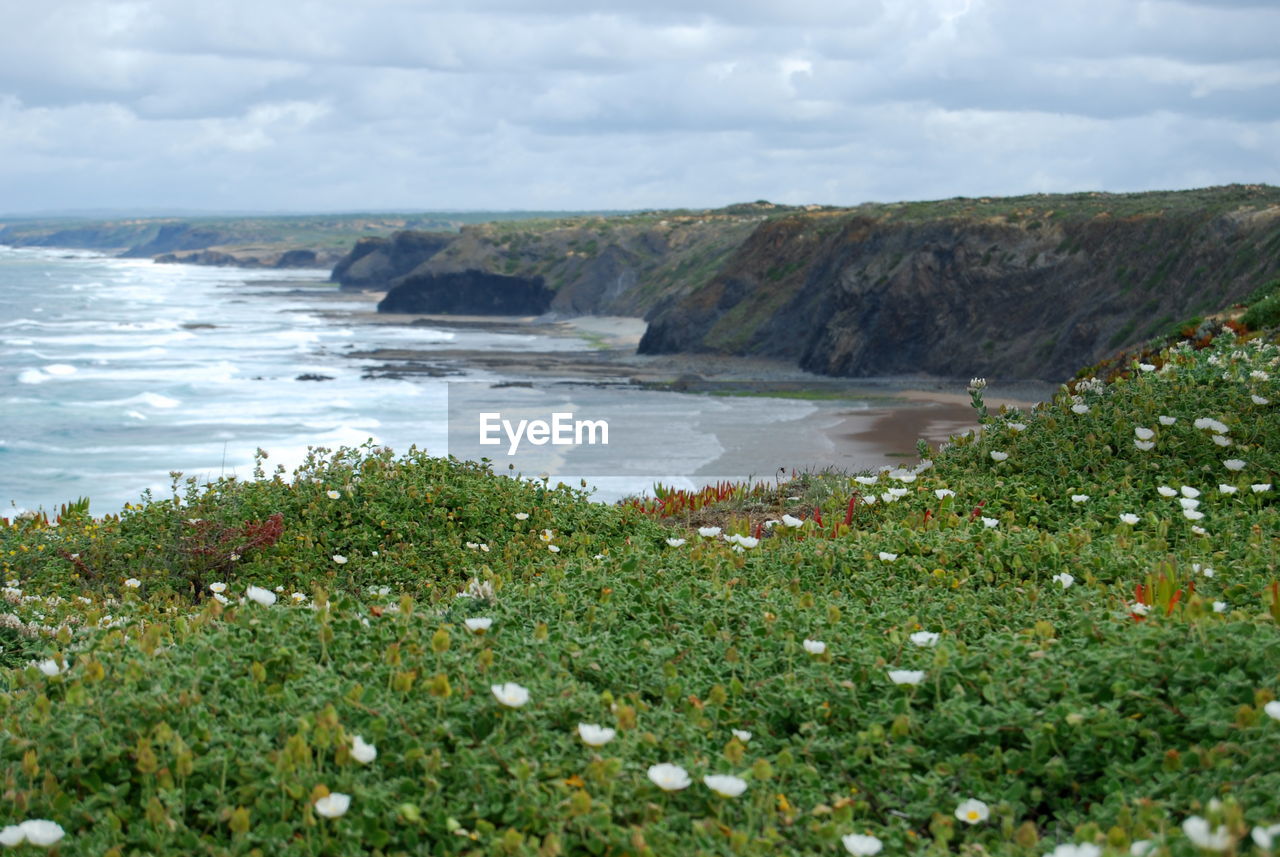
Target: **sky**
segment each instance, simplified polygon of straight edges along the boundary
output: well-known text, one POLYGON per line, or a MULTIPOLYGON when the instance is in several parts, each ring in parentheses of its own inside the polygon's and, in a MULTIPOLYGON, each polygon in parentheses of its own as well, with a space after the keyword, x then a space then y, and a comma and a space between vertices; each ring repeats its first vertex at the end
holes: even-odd
POLYGON ((707 207, 760 199, 789 204, 830 204, 1086 190, 1132 191, 1280 181, 1280 0, 453 0, 0 0, 0 211, 14 213, 77 209, 250 211, 561 210, 707 207))

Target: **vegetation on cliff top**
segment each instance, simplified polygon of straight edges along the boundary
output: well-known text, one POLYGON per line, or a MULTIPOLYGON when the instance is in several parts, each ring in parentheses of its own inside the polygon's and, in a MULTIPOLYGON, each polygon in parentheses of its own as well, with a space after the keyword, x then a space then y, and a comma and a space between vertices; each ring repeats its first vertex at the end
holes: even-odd
MULTIPOLYGON (((1190 854, 1270 849, 1280 820, 1280 702, 1280 418, 1280 348, 1261 337, 1220 336, 1202 349, 1178 344, 1108 384, 1092 380, 1029 412, 986 413, 980 383, 971 387, 985 429, 939 453, 931 465, 785 484, 761 493, 717 489, 718 532, 672 500, 661 509, 592 504, 577 490, 492 475, 483 466, 373 449, 318 453, 295 475, 199 486, 175 476, 174 498, 152 498, 98 521, 69 506, 58 523, 26 518, 0 527, 5 606, 0 703, 0 836, 19 838, 24 819, 56 822, 62 854, 756 854, 987 853, 1041 855, 1075 842, 1081 854, 1190 854), (767 495, 773 524, 738 513, 767 495)), ((58 833, 47 825, 27 829, 43 841, 58 833)))

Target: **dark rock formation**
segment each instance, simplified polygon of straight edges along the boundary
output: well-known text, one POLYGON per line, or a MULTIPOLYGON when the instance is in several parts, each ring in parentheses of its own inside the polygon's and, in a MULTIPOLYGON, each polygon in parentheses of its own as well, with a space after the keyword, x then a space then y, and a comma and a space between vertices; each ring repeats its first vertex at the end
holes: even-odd
POLYGON ((350 253, 341 259, 334 268, 330 277, 345 289, 386 289, 395 285, 404 277, 445 248, 456 236, 446 233, 402 231, 394 233, 390 238, 375 237, 359 239, 350 253))
POLYGON ((481 271, 463 271, 451 273, 414 275, 405 279, 389 291, 378 305, 378 312, 408 313, 493 315, 540 315, 549 309, 553 295, 540 278, 530 279, 493 274, 481 271))
POLYGON ((182 251, 201 250, 224 243, 225 239, 223 233, 215 229, 196 227, 189 224, 180 222, 161 225, 155 236, 146 242, 133 246, 120 255, 124 258, 147 258, 166 253, 176 253, 182 251))

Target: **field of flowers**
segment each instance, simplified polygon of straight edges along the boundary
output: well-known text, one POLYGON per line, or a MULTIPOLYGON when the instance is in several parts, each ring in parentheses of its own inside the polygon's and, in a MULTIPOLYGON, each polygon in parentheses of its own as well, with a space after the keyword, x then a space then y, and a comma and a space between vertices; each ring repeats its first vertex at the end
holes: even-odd
POLYGON ((64 855, 729 855, 1018 854, 1078 857, 1280 852, 1280 347, 1224 335, 1207 348, 1172 347, 1107 383, 1084 380, 1032 412, 986 413, 981 381, 970 386, 984 426, 920 465, 855 476, 831 475, 677 502, 594 505, 576 490, 491 475, 483 465, 370 449, 319 452, 295 474, 198 486, 175 474, 173 498, 147 500, 101 520, 69 505, 57 522, 26 518, 0 526, 0 841, 22 853, 51 848, 64 855))

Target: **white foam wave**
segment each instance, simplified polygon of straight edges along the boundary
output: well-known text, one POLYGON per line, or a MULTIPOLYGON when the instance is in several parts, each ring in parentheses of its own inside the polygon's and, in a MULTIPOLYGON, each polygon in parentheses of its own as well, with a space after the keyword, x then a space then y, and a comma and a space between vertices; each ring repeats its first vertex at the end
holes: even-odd
POLYGON ((43 372, 50 376, 67 376, 75 374, 78 371, 76 367, 68 364, 60 363, 55 363, 43 367, 43 372))
POLYGON ((19 383, 26 384, 40 384, 50 379, 50 377, 37 369, 26 369, 19 374, 17 379, 19 383))

